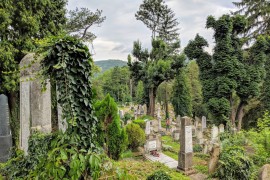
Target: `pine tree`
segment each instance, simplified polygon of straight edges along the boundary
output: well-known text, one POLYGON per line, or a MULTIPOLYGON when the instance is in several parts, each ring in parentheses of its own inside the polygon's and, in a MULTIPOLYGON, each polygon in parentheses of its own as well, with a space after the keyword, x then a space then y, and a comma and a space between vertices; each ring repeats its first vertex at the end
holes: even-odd
POLYGON ((234 5, 240 9, 233 14, 241 14, 246 16, 248 21, 248 25, 245 31, 245 36, 249 38, 255 38, 255 39, 260 35, 270 35, 270 1, 268 0, 242 0, 239 2, 233 2, 234 5))

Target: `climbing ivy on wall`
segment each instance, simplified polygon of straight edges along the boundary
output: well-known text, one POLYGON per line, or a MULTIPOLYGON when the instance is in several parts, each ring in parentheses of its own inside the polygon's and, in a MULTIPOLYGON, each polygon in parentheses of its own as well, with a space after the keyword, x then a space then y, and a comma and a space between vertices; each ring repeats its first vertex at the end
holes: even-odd
POLYGON ((45 79, 50 77, 55 79, 58 93, 58 103, 63 107, 63 118, 67 120, 68 124, 67 134, 69 135, 71 139, 70 143, 72 143, 78 147, 94 149, 95 148, 97 119, 93 115, 91 83, 91 70, 93 61, 87 47, 77 39, 68 36, 61 39, 57 40, 53 46, 51 46, 46 56, 42 62, 43 72, 45 79))

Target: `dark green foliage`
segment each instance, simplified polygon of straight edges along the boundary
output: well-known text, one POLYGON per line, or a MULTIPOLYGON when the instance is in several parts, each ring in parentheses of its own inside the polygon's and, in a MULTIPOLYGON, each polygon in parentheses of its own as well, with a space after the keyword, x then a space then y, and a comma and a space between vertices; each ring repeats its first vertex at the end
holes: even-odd
POLYGON ((244 149, 238 146, 231 146, 233 147, 228 147, 222 150, 220 156, 218 168, 215 174, 215 176, 221 179, 240 180, 238 179, 245 180, 249 180, 251 176, 252 172, 253 164, 252 160, 247 157, 245 153, 244 149))
POLYGON ((124 121, 126 125, 127 121, 132 119, 133 118, 134 118, 130 113, 126 112, 124 116, 124 121))
POLYGON ((126 132, 128 136, 128 142, 129 142, 128 144, 129 148, 133 149, 131 150, 136 150, 139 146, 143 145, 146 139, 145 138, 145 134, 143 130, 141 129, 139 125, 132 123, 131 123, 126 126, 126 132))
POLYGON ((192 112, 192 108, 191 99, 190 90, 187 84, 187 79, 183 71, 184 70, 180 70, 179 74, 176 76, 173 87, 173 92, 171 101, 174 108, 174 111, 176 115, 185 116, 191 116, 192 112))
POLYGON ((117 160, 119 159, 121 154, 126 150, 128 142, 128 137, 124 128, 123 130, 120 125, 120 120, 117 116, 117 118, 114 118, 114 119, 110 125, 108 127, 108 154, 112 159, 117 160))
POLYGON ((159 171, 154 172, 152 175, 151 175, 147 177, 147 180, 171 180, 171 177, 165 172, 161 170, 159 171))
POLYGON ((102 17, 102 11, 100 10, 96 10, 96 12, 92 12, 87 8, 83 8, 79 9, 77 8, 74 10, 69 11, 69 15, 68 20, 66 25, 66 29, 68 32, 70 34, 75 37, 85 41, 89 41, 92 42, 96 37, 92 32, 88 31, 93 25, 100 25, 106 18, 107 17, 102 17))
POLYGON ((203 149, 199 144, 195 144, 193 147, 193 151, 196 152, 202 152, 203 149))
POLYGON ((175 17, 175 13, 166 5, 164 0, 144 0, 139 9, 135 15, 136 19, 142 21, 152 32, 152 37, 153 39, 157 36, 163 40, 167 42, 177 40, 179 35, 177 25, 180 23, 178 23, 176 18, 175 17))
POLYGON ((94 106, 95 108, 95 115, 99 121, 98 125, 97 126, 97 132, 99 133, 98 138, 98 142, 100 146, 103 146, 106 141, 108 142, 107 130, 109 125, 110 124, 114 121, 113 120, 118 118, 117 111, 117 105, 112 97, 108 94, 107 95, 102 101, 97 101, 94 106))
POLYGON ((92 149, 96 149, 96 142, 97 138, 96 133, 97 120, 93 113, 92 100, 91 79, 92 59, 88 49, 86 46, 76 39, 71 37, 65 37, 58 40, 51 46, 49 46, 45 59, 41 63, 43 70, 44 68, 43 75, 47 78, 54 78, 57 83, 57 90, 59 94, 58 102, 63 108, 63 118, 67 119, 68 125, 67 134, 70 134, 72 140, 69 142, 79 147, 83 147, 92 149))
POLYGON ((266 54, 265 71, 266 73, 264 81, 262 90, 262 94, 261 98, 263 109, 269 111, 270 113, 270 36, 266 36, 265 38, 267 43, 266 46, 266 54))
POLYGON ((213 28, 215 32, 214 36, 216 43, 213 56, 211 56, 207 53, 203 51, 203 47, 208 46, 207 42, 201 36, 197 35, 194 41, 190 41, 188 45, 185 49, 185 52, 190 59, 196 59, 200 69, 200 77, 203 87, 204 102, 206 102, 211 113, 213 114, 217 121, 214 123, 225 123, 230 115, 232 124, 234 124, 236 119, 238 122, 238 128, 241 129, 243 114, 243 109, 251 98, 258 97, 260 91, 259 90, 262 80, 264 71, 263 66, 265 59, 264 51, 266 42, 263 37, 259 37, 252 47, 246 50, 247 51, 242 50, 243 43, 237 35, 244 31, 246 24, 245 18, 241 16, 234 16, 224 15, 217 20, 213 17, 209 16, 206 23, 207 28, 213 28), (241 99, 237 105, 233 95, 236 94, 241 99), (236 114, 236 117, 231 116, 235 110, 236 114), (244 51, 246 54, 244 57, 244 51))
POLYGON ((122 67, 119 67, 117 66, 105 72, 96 78, 94 79, 94 83, 99 87, 102 89, 104 94, 109 94, 118 102, 129 102, 130 100, 130 92, 129 88, 130 82, 130 73, 127 67, 126 66, 122 67))
POLYGON ((248 21, 248 25, 245 31, 244 35, 250 39, 251 38, 255 38, 255 39, 260 35, 270 35, 270 25, 269 21, 270 13, 270 4, 268 0, 242 0, 239 2, 233 2, 234 5, 240 9, 233 13, 236 14, 242 14, 246 16, 248 21))

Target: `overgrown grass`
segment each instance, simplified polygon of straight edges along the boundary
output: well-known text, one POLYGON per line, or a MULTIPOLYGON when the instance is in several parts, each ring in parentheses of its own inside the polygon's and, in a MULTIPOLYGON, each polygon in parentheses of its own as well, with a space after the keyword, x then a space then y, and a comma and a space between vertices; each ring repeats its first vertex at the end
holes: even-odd
POLYGON ((116 162, 116 166, 122 169, 126 169, 129 174, 133 176, 136 176, 139 180, 143 180, 145 179, 154 172, 158 170, 162 170, 168 174, 172 177, 172 180, 189 180, 190 178, 180 173, 175 170, 171 169, 164 165, 160 163, 156 162, 144 161, 123 160, 116 162))
POLYGON ((134 156, 133 152, 130 150, 129 150, 125 151, 125 152, 121 154, 121 159, 129 158, 133 158, 134 156))
POLYGON ((180 149, 180 143, 178 142, 173 141, 172 137, 170 136, 162 136, 162 140, 165 145, 168 145, 172 147, 175 152, 178 152, 180 149))

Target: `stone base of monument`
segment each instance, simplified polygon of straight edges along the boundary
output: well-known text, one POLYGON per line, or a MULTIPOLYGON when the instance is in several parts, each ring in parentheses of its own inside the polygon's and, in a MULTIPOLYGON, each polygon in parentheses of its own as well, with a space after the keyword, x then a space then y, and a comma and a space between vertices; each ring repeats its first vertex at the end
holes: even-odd
POLYGON ((0 163, 5 162, 8 160, 10 154, 10 150, 12 146, 12 136, 10 135, 6 136, 0 136, 0 163))
POLYGON ((178 166, 176 170, 181 173, 187 176, 197 173, 196 170, 195 170, 192 168, 187 169, 183 170, 185 169, 180 169, 178 166))

